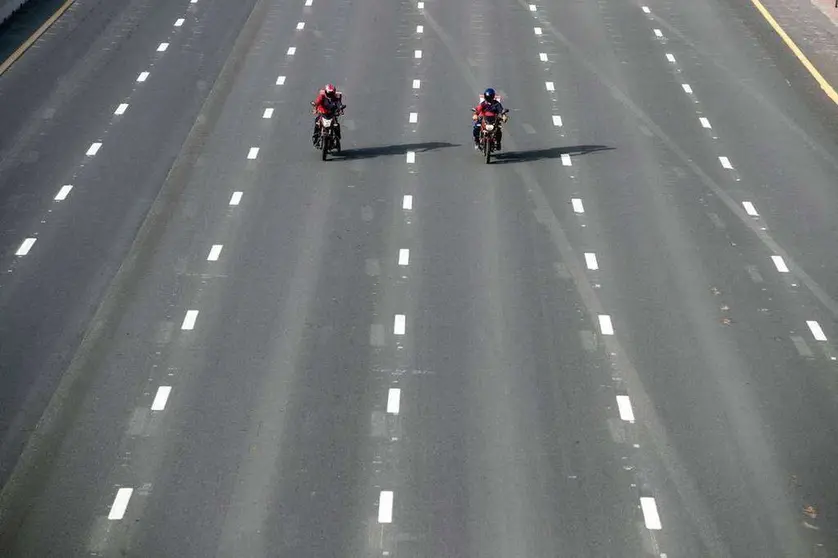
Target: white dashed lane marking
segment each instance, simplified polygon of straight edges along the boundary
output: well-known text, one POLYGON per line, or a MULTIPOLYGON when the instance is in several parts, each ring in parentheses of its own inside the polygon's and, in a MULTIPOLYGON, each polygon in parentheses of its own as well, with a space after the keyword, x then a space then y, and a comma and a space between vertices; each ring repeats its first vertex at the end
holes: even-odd
POLYGON ((669 62, 674 63, 676 62, 675 56, 669 53, 666 53, 666 57, 669 62))
POLYGON ((571 202, 574 212, 580 214, 584 213, 584 208, 582 200, 578 198, 572 198, 571 202))
POLYGON ((646 6, 643 6, 642 8, 643 12, 648 14, 650 13, 650 9, 646 6))
POLYGON ((603 335, 613 335, 614 331, 611 319, 609 315, 600 314, 598 317, 600 328, 603 335))
POLYGON ((37 239, 32 237, 30 237, 25 239, 17 250, 15 254, 17 256, 23 256, 27 255, 35 243, 37 239))
POLYGON ((416 31, 418 34, 422 34, 424 30, 424 29, 423 25, 417 25, 416 30, 416 31))
POLYGON ((117 492, 109 513, 108 518, 110 520, 121 520, 124 516, 129 502, 133 492, 133 488, 120 488, 117 492))
POLYGON ((786 264, 784 260, 781 256, 777 255, 773 255, 771 258, 778 271, 781 273, 788 273, 789 269, 786 264))
POLYGON ((654 29, 654 34, 659 38, 663 37, 663 35, 660 29, 654 29))
POLYGON ((73 187, 72 185, 65 185, 61 187, 61 188, 54 198, 54 200, 59 201, 65 200, 71 191, 73 187))
POLYGON ((313 0, 306 0, 305 2, 305 6, 308 7, 312 6, 313 2, 313 0))
POLYGON ((533 12, 536 11, 536 5, 532 4, 529 5, 529 10, 533 12))
POLYGON ((563 126, 562 125, 562 120, 561 116, 557 115, 552 115, 552 119, 554 126, 559 127, 563 126))
POLYGON ((292 56, 294 55, 296 51, 296 47, 289 47, 287 51, 287 55, 292 56))
POLYGON ((403 209, 406 210, 411 210, 413 206, 413 196, 411 195, 405 195, 403 198, 403 209))
POLYGON ((411 151, 408 151, 406 155, 406 162, 410 164, 415 163, 415 152, 411 151))
POLYGON ((422 50, 418 50, 418 49, 414 51, 414 56, 417 60, 418 59, 422 58, 422 50))
POLYGON ((121 103, 116 109, 114 112, 115 115, 123 115, 126 111, 129 106, 127 103, 121 103))
POLYGON ((685 92, 689 94, 691 94, 694 92, 689 84, 682 84, 682 87, 685 92))
POLYGON ((176 27, 180 27, 184 24, 185 20, 186 19, 180 18, 179 18, 175 21, 174 26, 176 27))
POLYGON ((216 244, 212 246, 207 258, 208 261, 217 261, 224 246, 220 244, 216 244))
POLYGON ((413 89, 419 89, 421 83, 419 79, 414 79, 412 85, 413 89))
POLYGON ((181 330, 192 330, 194 329, 199 312, 198 310, 188 310, 183 320, 181 330))
POLYGON ((719 159, 720 163, 724 169, 733 169, 733 167, 728 158, 729 157, 720 156, 719 159))
POLYGON ((296 28, 298 30, 303 30, 305 26, 305 22, 298 22, 296 28))
POLYGON ((539 57, 542 62, 548 62, 548 57, 546 53, 539 53, 539 57))
POLYGON ((571 158, 569 154, 565 153, 561 154, 561 159, 563 166, 572 166, 572 162, 571 158))
POLYGON ((627 422, 633 423, 635 419, 633 411, 629 397, 625 395, 617 395, 616 398, 618 406, 619 414, 621 419, 627 422))
POLYGON ((150 75, 148 71, 142 71, 138 76, 136 80, 138 82, 144 82, 148 79, 149 75, 150 75))
POLYGON ((263 119, 268 119, 272 118, 274 112, 274 108, 266 108, 263 113, 263 119))
POLYGON ((171 386, 160 386, 156 394, 151 406, 151 411, 160 411, 164 410, 169 396, 172 389, 171 386))
POLYGON ((743 201, 742 204, 747 214, 751 216, 757 216, 759 215, 753 203, 749 201, 743 201))
POLYGON ((95 156, 101 148, 102 144, 101 142, 95 142, 91 144, 86 153, 87 156, 95 156))
POLYGON ((544 83, 547 91, 554 91, 555 89, 554 84, 552 81, 548 81, 544 83))
POLYGON ((646 527, 651 530, 660 530, 662 527, 656 504, 655 499, 650 497, 641 497, 640 501, 646 527))
POLYGON ((542 33, 542 29, 539 27, 534 27, 534 31, 535 35, 540 36, 542 33))
POLYGON ((260 149, 259 147, 251 147, 249 150, 247 157, 250 160, 255 160, 258 156, 260 149))
POLYGON ((401 390, 398 388, 390 388, 388 392, 387 408, 387 412, 391 414, 398 414, 400 407, 400 396, 401 390))
POLYGON ((239 205, 243 195, 243 192, 239 191, 235 191, 232 195, 230 200, 228 205, 235 206, 239 205))
POLYGON ((393 492, 391 491, 382 491, 380 492, 378 519, 379 523, 392 523, 393 492))
POLYGON ((824 333, 820 325, 817 321, 811 320, 806 322, 812 334, 816 340, 821 341, 827 341, 827 338, 824 333))
POLYGON ((598 263, 595 253, 585 253, 584 255, 586 262, 587 268, 590 270, 599 270, 598 263))
POLYGON ((412 112, 409 115, 409 122, 412 123, 417 123, 418 121, 418 113, 412 112))
POLYGON ((712 127, 708 119, 704 117, 700 117, 699 119, 701 124, 704 128, 711 129, 712 127))
POLYGON ((401 266, 407 266, 409 263, 409 249, 400 249, 399 253, 398 264, 401 266))
POLYGON ((169 45, 169 43, 163 42, 162 44, 161 42, 157 49, 157 52, 164 52, 168 49, 169 45))
POLYGON ((397 335, 405 335, 405 315, 397 314, 394 319, 394 333, 397 335))
POLYGON ((275 83, 277 85, 282 85, 284 84, 286 80, 286 76, 281 76, 283 75, 279 76, 278 76, 275 83))
POLYGON ((420 9, 420 10, 424 8, 424 2, 419 1, 417 5, 418 9, 420 9))

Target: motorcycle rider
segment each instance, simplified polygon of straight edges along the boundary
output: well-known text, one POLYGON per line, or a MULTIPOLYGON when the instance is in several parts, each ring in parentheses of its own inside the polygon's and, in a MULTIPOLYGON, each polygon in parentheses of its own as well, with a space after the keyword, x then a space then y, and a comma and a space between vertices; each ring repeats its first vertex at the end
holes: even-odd
MULTIPOLYGON (((335 86, 329 82, 323 89, 319 90, 317 97, 311 104, 315 114, 314 127, 312 141, 316 146, 319 138, 319 129, 318 129, 320 118, 324 115, 332 114, 342 107, 342 93, 336 90, 335 86)), ((339 123, 335 121, 335 128, 336 136, 339 143, 341 136, 339 123)))
MULTIPOLYGON (((504 108, 501 103, 496 97, 495 90, 491 87, 484 90, 483 99, 473 110, 473 137, 475 149, 480 149, 479 142, 480 125, 484 116, 501 116, 502 121, 506 122, 506 116, 504 113, 504 108)), ((501 150, 502 128, 498 126, 496 136, 496 149, 501 150)))

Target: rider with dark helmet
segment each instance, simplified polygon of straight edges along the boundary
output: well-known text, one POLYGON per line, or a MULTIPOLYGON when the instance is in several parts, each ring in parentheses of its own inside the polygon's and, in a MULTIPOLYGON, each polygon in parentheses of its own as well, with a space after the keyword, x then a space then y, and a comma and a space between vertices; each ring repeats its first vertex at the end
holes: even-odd
MULTIPOLYGON (((475 107, 473 117, 473 137, 475 149, 480 149, 479 142, 480 124, 484 116, 502 116, 504 108, 497 98, 494 88, 487 88, 484 92, 482 101, 475 107)), ((502 131, 498 126, 496 138, 496 149, 501 150, 502 131)))

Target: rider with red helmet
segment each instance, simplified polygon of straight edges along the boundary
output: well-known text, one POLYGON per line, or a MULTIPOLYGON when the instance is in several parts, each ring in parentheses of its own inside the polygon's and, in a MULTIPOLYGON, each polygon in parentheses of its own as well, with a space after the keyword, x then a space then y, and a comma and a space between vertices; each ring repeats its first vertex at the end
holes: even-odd
MULTIPOLYGON (((316 143, 319 136, 318 129, 319 119, 325 114, 331 114, 342 107, 342 93, 336 90, 335 86, 329 82, 324 88, 319 91, 315 100, 311 104, 316 115, 314 123, 313 142, 316 143)), ((336 121, 336 132, 338 140, 341 138, 339 125, 336 121)))

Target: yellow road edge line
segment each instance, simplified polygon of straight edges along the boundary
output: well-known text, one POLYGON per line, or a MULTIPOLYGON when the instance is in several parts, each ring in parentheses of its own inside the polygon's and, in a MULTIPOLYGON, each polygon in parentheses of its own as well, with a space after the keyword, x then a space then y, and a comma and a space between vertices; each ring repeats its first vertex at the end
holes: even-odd
POLYGON ((838 93, 835 89, 822 75, 790 37, 759 0, 750 0, 766 20, 783 40, 790 49, 819 84, 824 91, 835 104, 838 105, 838 93))
POLYGON ((56 20, 64 14, 76 0, 68 0, 13 53, 0 65, 0 76, 2 76, 23 54, 29 48, 54 24, 56 20))

